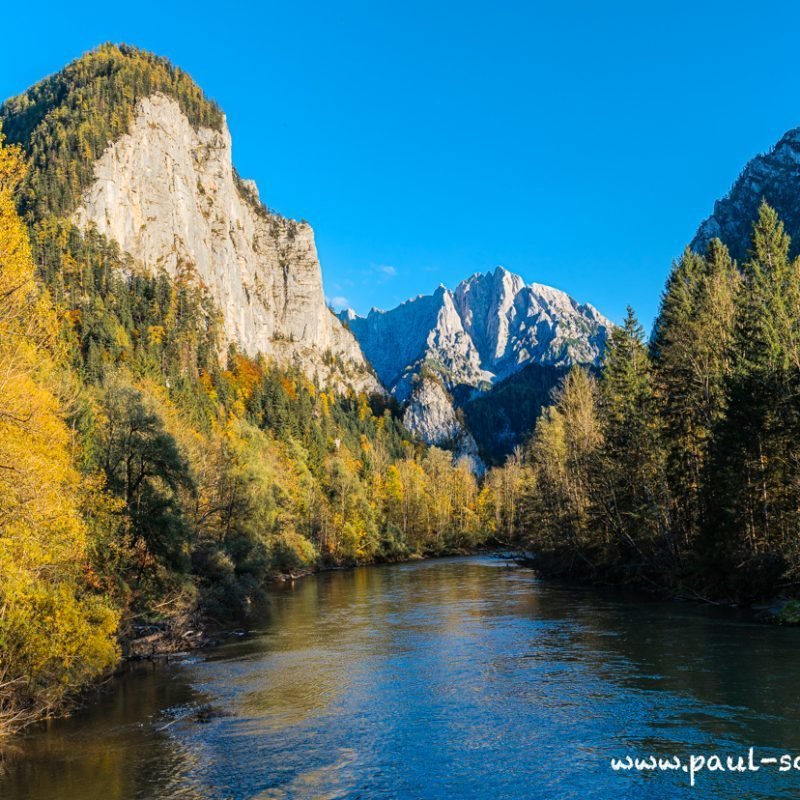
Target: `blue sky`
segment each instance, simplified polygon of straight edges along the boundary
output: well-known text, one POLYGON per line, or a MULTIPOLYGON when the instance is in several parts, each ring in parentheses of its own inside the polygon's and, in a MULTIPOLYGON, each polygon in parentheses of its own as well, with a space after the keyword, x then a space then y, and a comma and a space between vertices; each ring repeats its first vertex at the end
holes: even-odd
POLYGON ((378 2, 150 3, 111 2, 32 6, 16 2, 3 16, 8 35, 0 52, 0 96, 11 96, 102 41, 125 41, 162 54, 187 70, 227 113, 239 172, 257 181, 267 205, 315 226, 327 296, 342 298, 362 314, 372 306, 385 307, 500 264, 530 280, 558 286, 619 321, 630 302, 649 327, 671 262, 750 157, 768 148, 788 129, 800 125, 798 67, 800 7, 793 3, 631 2, 378 2))

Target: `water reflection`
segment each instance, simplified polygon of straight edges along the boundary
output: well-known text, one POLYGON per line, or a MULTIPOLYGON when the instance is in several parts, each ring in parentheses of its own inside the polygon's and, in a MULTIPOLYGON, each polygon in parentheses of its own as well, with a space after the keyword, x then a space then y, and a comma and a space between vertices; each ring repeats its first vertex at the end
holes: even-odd
POLYGON ((35 729, 7 750, 0 771, 0 797, 33 799, 64 798, 87 800, 128 800, 135 798, 177 797, 193 800, 206 797, 202 790, 193 790, 191 782, 184 779, 192 770, 192 754, 181 747, 166 731, 174 719, 190 713, 202 699, 190 685, 178 666, 166 670, 151 664, 134 665, 122 678, 104 687, 69 719, 48 723, 41 729, 35 729))
POLYGON ((97 704, 70 719, 28 736, 0 784, 0 796, 14 800, 127 800, 131 798, 248 798, 620 798, 631 797, 758 798, 798 796, 800 775, 763 771, 755 775, 703 774, 690 792, 684 775, 620 775, 609 770, 609 757, 630 753, 685 756, 694 751, 738 755, 747 747, 800 753, 800 701, 793 685, 800 631, 758 626, 729 612, 538 582, 531 574, 490 559, 455 559, 320 575, 276 592, 252 635, 176 668, 134 671, 97 704), (200 725, 188 711, 205 701, 226 712, 200 725))

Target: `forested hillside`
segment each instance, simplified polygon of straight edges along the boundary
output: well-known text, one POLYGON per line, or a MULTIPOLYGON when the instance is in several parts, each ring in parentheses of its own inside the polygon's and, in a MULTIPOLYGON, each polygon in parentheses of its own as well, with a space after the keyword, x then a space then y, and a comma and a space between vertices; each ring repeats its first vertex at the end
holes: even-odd
POLYGON ((463 410, 468 426, 476 441, 481 456, 487 464, 496 465, 502 463, 514 449, 524 444, 529 437, 543 408, 547 407, 551 402, 553 390, 563 379, 569 368, 549 365, 531 364, 494 386, 489 392, 475 396, 464 403, 463 410))
MULTIPOLYGON (((699 255, 688 248, 671 272, 650 341, 631 310, 622 328, 611 327, 586 305, 598 326, 587 368, 561 361, 515 370, 490 393, 468 400, 469 382, 453 381, 464 415, 443 417, 449 424, 466 420, 489 464, 514 454, 479 480, 464 459, 427 444, 404 428, 396 398, 363 387, 379 388, 363 358, 360 384, 349 384, 341 353, 361 351, 348 332, 345 349, 314 352, 313 370, 299 357, 314 350, 310 339, 283 361, 237 347, 210 290, 187 259, 171 271, 137 261, 92 224, 77 228, 76 211, 106 147, 129 130, 138 102, 157 91, 193 125, 217 131, 225 118, 188 77, 162 59, 131 48, 106 45, 0 108, 0 735, 62 709, 79 690, 110 671, 143 627, 176 637, 209 621, 224 623, 246 613, 263 598, 269 580, 281 573, 472 550, 489 540, 528 550, 544 570, 693 596, 741 600, 800 594, 800 450, 800 265, 776 212, 763 203, 754 226, 749 255, 738 265, 717 238, 699 255)), ((278 291, 297 289, 295 305, 314 323, 315 308, 301 299, 317 295, 326 325, 339 324, 324 306, 319 267, 309 227, 304 251, 283 247, 261 266, 279 271, 278 291), (292 279, 291 256, 305 260, 292 279)), ((247 190, 260 221, 294 243, 300 227, 272 214, 247 190)), ((236 287, 247 299, 260 293, 265 316, 273 300, 256 281, 236 287)), ((247 244, 258 257, 270 236, 249 231, 247 244)), ((523 281, 498 269, 493 280, 523 292, 523 281)), ((210 214, 225 238, 234 235, 233 218, 210 214)), ((539 295, 573 306, 565 294, 539 286, 539 295)), ((533 336, 512 313, 513 303, 495 305, 533 336)), ((463 315, 477 331, 486 314, 463 315)), ((433 362, 424 357, 418 364, 421 377, 433 362)))
POLYGON ((702 257, 687 249, 668 279, 654 333, 649 343, 631 310, 624 325, 612 333, 598 380, 580 368, 571 371, 552 405, 542 417, 521 462, 506 467, 515 478, 514 528, 523 546, 537 553, 537 562, 545 569, 699 596, 741 600, 798 595, 800 500, 800 404, 800 260, 789 258, 790 242, 774 209, 762 203, 745 263, 737 266, 720 240, 712 240, 702 257))
POLYGON ((243 613, 263 596, 268 579, 275 574, 328 565, 364 563, 473 548, 496 526, 494 505, 465 465, 409 436, 386 397, 333 390, 310 379, 305 371, 244 354, 220 337, 220 314, 189 264, 175 277, 140 266, 94 230, 80 232, 68 218, 105 142, 124 131, 137 96, 157 90, 174 95, 195 122, 213 126, 222 117, 187 77, 162 60, 125 48, 103 47, 0 112, 8 137, 24 145, 0 144, 0 653, 0 733, 59 710, 74 692, 115 665, 122 645, 139 625, 156 623, 181 633, 180 623, 201 617, 221 622, 243 613))

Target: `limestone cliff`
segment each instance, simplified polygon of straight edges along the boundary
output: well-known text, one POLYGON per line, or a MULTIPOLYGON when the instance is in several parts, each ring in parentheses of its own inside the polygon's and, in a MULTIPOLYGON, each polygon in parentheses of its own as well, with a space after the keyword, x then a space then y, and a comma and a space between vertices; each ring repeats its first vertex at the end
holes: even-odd
POLYGON ((94 167, 94 178, 73 218, 80 227, 95 226, 148 270, 164 269, 171 275, 189 267, 206 286, 222 314, 225 336, 251 355, 261 352, 284 363, 297 363, 306 373, 334 386, 351 385, 370 392, 380 388, 354 337, 326 307, 319 262, 311 226, 272 214, 261 204, 254 183, 239 180, 232 166, 231 139, 226 123, 218 130, 192 126, 176 101, 162 93, 140 100, 130 131, 109 145, 94 167))
POLYGON ((364 319, 346 311, 342 314, 386 387, 401 403, 407 403, 404 419, 407 426, 431 444, 452 443, 469 455, 475 450, 475 440, 456 412, 458 408, 531 364, 551 368, 566 368, 573 364, 598 365, 612 324, 591 305, 579 303, 562 291, 536 283, 526 285, 522 278, 499 266, 493 273, 477 274, 463 281, 452 292, 441 285, 433 294, 416 297, 389 311, 372 310, 364 319))
POLYGON ((417 378, 403 414, 403 421, 407 428, 418 435, 429 444, 452 450, 457 457, 466 459, 474 471, 479 473, 483 471, 484 466, 479 456, 477 444, 459 416, 451 397, 437 376, 427 374, 417 378))

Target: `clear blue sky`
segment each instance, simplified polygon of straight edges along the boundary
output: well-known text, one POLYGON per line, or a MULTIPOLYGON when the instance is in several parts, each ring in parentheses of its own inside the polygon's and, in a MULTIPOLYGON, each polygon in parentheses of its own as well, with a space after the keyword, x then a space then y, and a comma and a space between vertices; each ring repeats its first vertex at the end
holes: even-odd
POLYGON ((800 6, 794 3, 666 2, 377 2, 151 3, 90 2, 32 5, 14 0, 3 16, 7 35, 0 53, 0 96, 11 96, 102 41, 125 41, 165 55, 188 71, 228 114, 238 171, 258 181, 264 201, 286 215, 309 220, 315 227, 328 297, 342 297, 360 313, 395 303, 501 264, 527 279, 561 287, 619 321, 630 302, 649 327, 671 262, 750 157, 768 148, 789 128, 800 125, 800 6))

